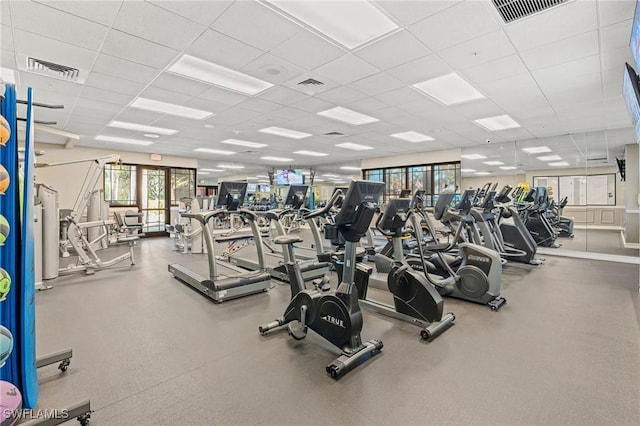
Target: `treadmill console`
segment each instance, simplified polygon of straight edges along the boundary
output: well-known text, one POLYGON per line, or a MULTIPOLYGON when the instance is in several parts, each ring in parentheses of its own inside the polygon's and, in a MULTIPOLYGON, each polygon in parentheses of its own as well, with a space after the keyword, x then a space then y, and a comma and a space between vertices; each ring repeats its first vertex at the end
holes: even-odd
POLYGON ((240 206, 242 206, 247 190, 247 182, 223 182, 221 183, 217 202, 217 207, 224 208, 228 211, 237 211, 240 206))

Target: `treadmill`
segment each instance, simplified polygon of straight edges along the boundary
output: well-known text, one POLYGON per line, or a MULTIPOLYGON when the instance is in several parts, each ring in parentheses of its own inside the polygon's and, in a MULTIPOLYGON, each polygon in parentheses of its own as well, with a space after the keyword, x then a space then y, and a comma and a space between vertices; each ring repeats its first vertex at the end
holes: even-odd
POLYGON ((256 247, 259 252, 262 248, 261 235, 257 223, 257 217, 255 213, 249 210, 240 209, 245 197, 247 186, 247 182, 222 182, 220 186, 220 193, 218 197, 218 205, 215 210, 204 212, 183 214, 184 217, 196 220, 201 224, 207 249, 209 277, 203 276, 180 264, 168 264, 168 270, 178 280, 198 291, 206 297, 218 303, 231 299, 265 291, 270 287, 271 276, 262 268, 256 271, 248 271, 234 266, 225 262, 216 261, 213 235, 209 222, 215 217, 223 218, 233 214, 239 214, 248 221, 256 240, 256 247))
MULTIPOLYGON (((309 281, 324 277, 329 269, 328 259, 319 261, 323 253, 323 239, 314 218, 310 219, 308 223, 316 246, 314 250, 298 247, 294 251, 295 259, 290 259, 287 251, 282 252, 271 249, 260 239, 255 239, 255 247, 260 246, 258 250, 251 250, 251 245, 247 245, 240 249, 235 251, 228 256, 229 262, 241 268, 253 271, 258 270, 266 270, 271 277, 286 282, 290 281, 285 265, 289 262, 298 261, 304 280, 309 281), (270 249, 265 252, 264 247, 270 249)), ((287 214, 293 213, 300 214, 306 210, 302 208, 308 189, 308 185, 290 185, 285 202, 285 209, 260 212, 258 214, 268 219, 273 226, 277 237, 287 235, 280 219, 287 214)))

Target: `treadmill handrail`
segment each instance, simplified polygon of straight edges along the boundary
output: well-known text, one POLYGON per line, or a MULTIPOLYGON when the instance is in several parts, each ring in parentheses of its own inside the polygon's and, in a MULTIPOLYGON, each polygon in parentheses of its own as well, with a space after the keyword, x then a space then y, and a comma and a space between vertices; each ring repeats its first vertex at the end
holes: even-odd
POLYGON ((250 220, 255 221, 258 219, 258 215, 254 212, 250 210, 242 209, 231 211, 226 210, 224 207, 220 209, 212 210, 213 211, 190 213, 182 213, 181 216, 185 218, 198 220, 202 225, 208 222, 212 217, 223 214, 237 214, 249 217, 250 220))

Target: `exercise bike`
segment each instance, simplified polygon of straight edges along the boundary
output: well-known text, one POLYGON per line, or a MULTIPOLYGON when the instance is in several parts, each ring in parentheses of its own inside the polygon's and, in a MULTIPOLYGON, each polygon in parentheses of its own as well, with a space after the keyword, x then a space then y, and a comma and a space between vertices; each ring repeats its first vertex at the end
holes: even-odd
MULTIPOLYGON (((344 200, 340 212, 336 215, 334 225, 325 227, 325 237, 333 239, 339 235, 345 239, 344 270, 342 280, 335 291, 323 292, 316 289, 306 289, 299 265, 293 261, 289 261, 286 265, 290 278, 292 299, 286 309, 284 316, 268 324, 259 327, 260 334, 265 335, 270 331, 287 325, 289 334, 298 341, 305 338, 309 328, 339 348, 342 352, 341 356, 325 367, 327 372, 333 378, 339 377, 366 359, 380 352, 383 347, 382 341, 378 340, 362 341, 360 333, 363 325, 363 319, 358 300, 358 293, 354 281, 357 245, 368 229, 374 214, 377 203, 384 189, 384 183, 367 181, 352 181, 344 200)), ((299 236, 285 236, 277 236, 272 242, 283 246, 289 253, 289 259, 293 260, 293 244, 301 242, 299 236)), ((311 220, 323 212, 321 210, 309 213, 304 218, 311 220)), ((337 192, 334 197, 339 196, 337 192)))

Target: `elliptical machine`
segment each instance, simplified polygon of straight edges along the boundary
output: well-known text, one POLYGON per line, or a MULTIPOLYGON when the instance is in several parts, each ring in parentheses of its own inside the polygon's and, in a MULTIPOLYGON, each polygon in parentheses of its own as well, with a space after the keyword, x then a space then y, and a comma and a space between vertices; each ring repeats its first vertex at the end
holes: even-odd
POLYGON ((441 295, 423 274, 413 269, 404 259, 402 243, 402 237, 408 214, 411 200, 407 198, 391 199, 387 204, 383 214, 378 217, 376 227, 383 235, 391 237, 393 246, 393 259, 387 278, 387 283, 389 290, 393 295, 394 307, 367 297, 369 276, 373 267, 359 263, 356 270, 356 281, 362 305, 378 313, 402 320, 421 328, 420 334, 423 339, 429 340, 448 329, 453 323, 456 316, 452 313, 443 314, 444 302, 441 295))
MULTIPOLYGON (((336 216, 334 225, 325 227, 325 238, 337 239, 339 235, 346 240, 343 279, 335 291, 325 292, 305 288, 299 265, 291 260, 286 266, 290 277, 292 299, 285 311, 284 316, 258 328, 261 335, 265 335, 270 331, 288 325, 288 332, 296 340, 304 339, 309 328, 342 350, 342 355, 325 367, 327 372, 332 378, 337 378, 367 358, 381 351, 383 344, 379 339, 362 342, 360 333, 363 325, 362 313, 358 301, 358 293, 354 281, 357 245, 368 229, 374 214, 377 203, 384 189, 384 182, 352 181, 350 185, 340 211, 336 216)), ((277 236, 273 242, 285 246, 290 253, 289 259, 294 259, 292 245, 301 241, 299 236, 277 236)), ((306 215, 305 219, 312 219, 323 211, 317 211, 306 215)))

